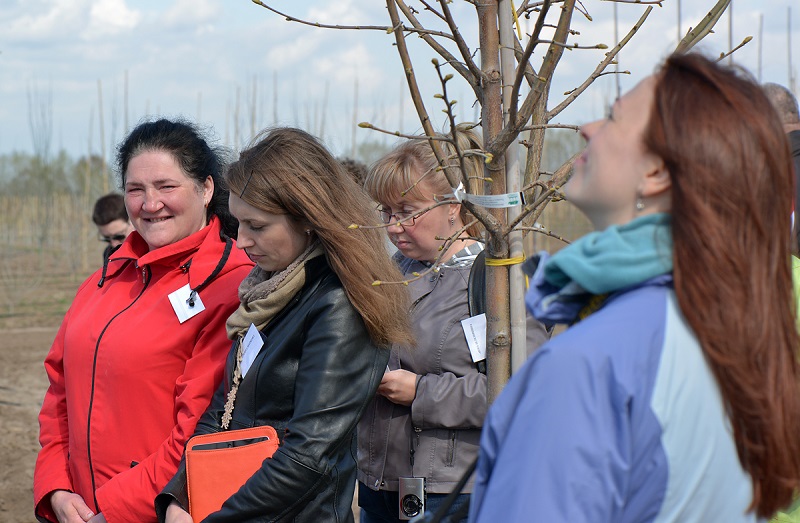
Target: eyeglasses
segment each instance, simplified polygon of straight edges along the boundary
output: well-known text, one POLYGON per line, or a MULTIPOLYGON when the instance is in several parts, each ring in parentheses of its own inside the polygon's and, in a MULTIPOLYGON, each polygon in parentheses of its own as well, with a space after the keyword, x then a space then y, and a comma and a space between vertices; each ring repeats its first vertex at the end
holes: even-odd
POLYGON ((380 216, 383 223, 388 225, 393 224, 399 225, 403 227, 409 227, 414 225, 417 218, 425 214, 415 210, 409 211, 391 212, 390 208, 379 207, 380 216), (395 218, 395 222, 391 222, 393 217, 395 218))
POLYGON ((122 243, 127 238, 127 234, 117 234, 109 236, 99 235, 98 234, 98 239, 99 241, 107 243, 111 243, 112 241, 122 243))

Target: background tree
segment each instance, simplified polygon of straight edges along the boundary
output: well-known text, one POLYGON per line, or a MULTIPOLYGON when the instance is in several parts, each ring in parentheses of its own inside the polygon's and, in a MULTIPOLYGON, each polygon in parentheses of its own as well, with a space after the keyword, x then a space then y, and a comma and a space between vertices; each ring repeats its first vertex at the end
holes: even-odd
MULTIPOLYGON (((471 37, 461 33, 462 22, 455 15, 467 12, 451 0, 385 0, 390 24, 383 26, 350 26, 323 24, 300 19, 280 11, 261 0, 252 1, 292 22, 329 29, 381 30, 393 35, 413 103, 425 134, 432 144, 436 134, 428 108, 431 97, 441 102, 447 115, 451 133, 456 129, 456 102, 447 90, 455 73, 466 81, 479 104, 484 143, 481 151, 458 151, 454 158, 437 157, 452 187, 471 187, 460 166, 466 155, 479 155, 486 159, 483 193, 496 196, 523 191, 526 204, 512 207, 494 207, 481 200, 477 189, 465 195, 462 202, 484 227, 487 253, 487 355, 490 399, 495 398, 511 375, 513 340, 516 364, 524 359, 524 310, 519 262, 523 259, 523 238, 526 233, 548 233, 535 225, 548 203, 559 198, 559 190, 568 178, 574 157, 569 159, 550 174, 541 170, 546 131, 555 127, 577 127, 551 124, 552 120, 580 96, 600 76, 615 73, 608 70, 620 51, 643 26, 656 4, 660 7, 664 0, 612 0, 629 8, 644 9, 641 16, 620 41, 611 46, 593 41, 585 45, 577 41, 580 35, 572 29, 573 17, 582 16, 590 20, 589 3, 572 0, 522 0, 518 8, 509 0, 464 0, 459 4, 472 4, 477 22, 477 45, 470 45, 471 37), (555 72, 566 50, 577 52, 582 49, 609 49, 591 74, 579 85, 551 104, 550 89, 555 72), (432 97, 422 93, 432 87, 419 85, 407 39, 416 36, 440 57, 433 62, 440 83, 432 97), (522 34, 519 18, 536 20, 530 34, 522 34)), ((705 18, 688 31, 676 50, 685 53, 709 33, 731 1, 720 0, 713 4, 705 18)), ((384 129, 363 122, 361 126, 402 137, 403 132, 384 129)), ((446 242, 455 241, 457 233, 446 242)))

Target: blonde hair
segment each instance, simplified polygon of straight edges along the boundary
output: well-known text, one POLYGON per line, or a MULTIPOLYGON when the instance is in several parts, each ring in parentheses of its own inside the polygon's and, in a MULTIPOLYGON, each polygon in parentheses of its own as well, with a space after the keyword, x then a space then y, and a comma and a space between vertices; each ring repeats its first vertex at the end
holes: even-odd
MULTIPOLYGON (((407 195, 420 200, 429 200, 431 195, 423 194, 418 185, 424 181, 432 188, 436 197, 443 198, 451 198, 453 191, 427 139, 421 137, 402 144, 373 164, 364 182, 364 188, 375 201, 383 203, 399 199, 407 195)), ((456 134, 458 146, 464 161, 464 171, 459 171, 465 188, 469 188, 472 193, 482 184, 484 163, 481 155, 463 154, 467 151, 480 151, 482 147, 481 138, 474 130, 475 125, 466 123, 458 125, 456 134)), ((450 135, 439 134, 434 142, 441 157, 445 159, 447 166, 459 168, 460 164, 457 152, 450 135)), ((467 224, 473 219, 466 207, 461 206, 460 215, 463 224, 467 224)), ((469 236, 479 236, 480 230, 477 224, 467 229, 469 236)))
POLYGON ((413 344, 413 336, 408 317, 409 299, 406 287, 401 285, 372 286, 373 281, 401 281, 402 277, 387 252, 382 231, 375 229, 348 230, 348 225, 369 223, 374 220, 374 206, 365 193, 317 139, 302 130, 291 128, 276 128, 263 131, 229 168, 225 177, 231 192, 252 206, 269 213, 284 214, 312 229, 322 244, 329 264, 340 280, 352 304, 362 317, 374 343, 383 347, 394 343, 413 344))

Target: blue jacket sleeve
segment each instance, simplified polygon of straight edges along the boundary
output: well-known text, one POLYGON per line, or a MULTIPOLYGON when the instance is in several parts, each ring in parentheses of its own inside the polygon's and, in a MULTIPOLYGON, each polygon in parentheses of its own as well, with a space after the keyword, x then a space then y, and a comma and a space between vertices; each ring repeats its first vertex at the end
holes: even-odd
POLYGON ((616 381, 612 364, 602 358, 592 358, 564 347, 553 350, 546 346, 536 353, 514 377, 490 410, 485 423, 470 517, 471 522, 518 521, 537 521, 583 523, 617 522, 625 498, 627 474, 631 460, 629 396, 616 381))

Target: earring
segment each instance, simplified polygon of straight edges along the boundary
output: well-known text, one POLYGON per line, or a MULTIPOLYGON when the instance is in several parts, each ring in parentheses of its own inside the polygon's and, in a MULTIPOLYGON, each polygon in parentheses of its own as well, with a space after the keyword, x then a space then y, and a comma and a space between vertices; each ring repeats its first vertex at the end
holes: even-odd
POLYGON ((644 210, 645 206, 642 200, 641 196, 637 196, 635 206, 637 212, 640 212, 644 210))
POLYGON ((305 232, 309 237, 312 231, 310 229, 306 229, 308 230, 305 230, 305 232))
POLYGON ((455 221, 454 216, 450 216, 450 224, 452 228, 455 224, 455 221))

